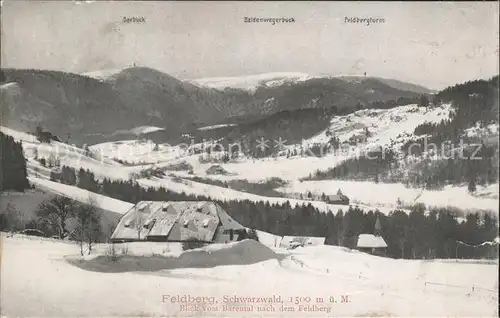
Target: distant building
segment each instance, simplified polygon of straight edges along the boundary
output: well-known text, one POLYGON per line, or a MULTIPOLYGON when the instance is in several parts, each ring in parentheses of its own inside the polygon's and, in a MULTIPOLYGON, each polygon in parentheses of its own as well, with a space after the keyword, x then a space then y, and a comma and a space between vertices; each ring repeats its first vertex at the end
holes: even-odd
POLYGON ((206 174, 213 175, 225 175, 229 174, 222 166, 218 165, 213 165, 206 170, 206 174))
POLYGON ((325 243, 326 238, 324 237, 316 237, 294 236, 284 236, 282 240, 281 239, 280 247, 285 248, 295 248, 299 246, 313 246, 324 245, 325 243))
POLYGON ((54 167, 50 172, 50 180, 52 181, 56 181, 61 182, 63 179, 63 172, 61 168, 59 167, 54 167))
POLYGON ((337 192, 337 194, 331 195, 327 195, 326 199, 327 203, 332 204, 349 205, 350 200, 349 199, 346 195, 344 195, 340 189, 337 192))
POLYGON ((374 255, 385 256, 386 254, 387 245, 385 241, 381 235, 382 231, 381 222, 380 224, 380 219, 377 215, 377 219, 375 223, 374 230, 374 234, 360 234, 358 238, 357 245, 357 249, 363 252, 369 253, 374 255))
POLYGON ((218 205, 212 202, 204 201, 187 201, 175 202, 153 201, 141 201, 129 210, 120 220, 111 238, 111 242, 138 241, 149 241, 182 242, 192 240, 209 243, 226 243, 237 241, 239 234, 246 229, 232 218, 218 205))

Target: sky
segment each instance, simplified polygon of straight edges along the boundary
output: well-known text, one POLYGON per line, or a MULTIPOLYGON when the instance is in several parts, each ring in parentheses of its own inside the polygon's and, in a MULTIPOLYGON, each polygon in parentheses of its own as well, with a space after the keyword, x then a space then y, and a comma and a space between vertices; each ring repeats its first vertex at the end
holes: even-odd
POLYGON ((301 72, 313 75, 367 75, 401 80, 436 89, 473 79, 486 78, 498 74, 499 8, 498 2, 248 2, 145 2, 123 1, 112 2, 98 1, 34 1, 2 0, 1 67, 51 69, 79 73, 129 67, 135 65, 151 67, 181 79, 239 76, 271 72, 301 72), (245 23, 245 17, 271 18, 276 17, 294 18, 295 22, 285 23, 245 23), (345 23, 345 17, 374 18, 384 19, 384 23, 345 23), (123 23, 123 17, 144 17, 146 23, 123 23))

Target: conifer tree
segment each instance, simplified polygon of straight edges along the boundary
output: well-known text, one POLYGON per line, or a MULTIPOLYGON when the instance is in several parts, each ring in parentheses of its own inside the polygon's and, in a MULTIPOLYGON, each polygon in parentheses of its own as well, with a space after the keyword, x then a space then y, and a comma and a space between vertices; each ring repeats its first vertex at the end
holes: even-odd
POLYGON ((30 187, 27 177, 26 160, 23 153, 22 144, 14 141, 12 137, 4 134, 0 132, 0 152, 1 159, 0 166, 0 190, 3 191, 9 190, 22 191, 30 187))

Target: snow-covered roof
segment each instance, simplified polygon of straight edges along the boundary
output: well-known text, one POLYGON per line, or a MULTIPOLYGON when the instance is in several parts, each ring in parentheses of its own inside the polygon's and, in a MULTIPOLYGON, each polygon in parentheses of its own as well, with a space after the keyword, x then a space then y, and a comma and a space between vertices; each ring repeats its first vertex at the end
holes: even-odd
POLYGON ((358 248, 385 248, 388 246, 387 245, 384 239, 380 236, 376 236, 372 234, 360 234, 358 238, 357 245, 358 248))
POLYGON ((169 241, 183 241, 192 238, 202 241, 208 242, 212 241, 219 223, 222 223, 224 229, 243 229, 245 228, 235 221, 221 208, 213 202, 203 201, 185 201, 173 202, 151 201, 141 201, 129 211, 126 214, 120 221, 111 238, 113 240, 138 240, 159 239, 169 241))
POLYGON ((211 207, 212 209, 216 209, 217 213, 218 216, 224 229, 230 229, 237 230, 244 229, 244 227, 243 227, 230 216, 220 207, 217 205, 212 205, 211 207))
POLYGON ((341 192, 340 194, 336 194, 330 195, 327 196, 330 201, 340 201, 349 200, 349 198, 343 194, 341 192))

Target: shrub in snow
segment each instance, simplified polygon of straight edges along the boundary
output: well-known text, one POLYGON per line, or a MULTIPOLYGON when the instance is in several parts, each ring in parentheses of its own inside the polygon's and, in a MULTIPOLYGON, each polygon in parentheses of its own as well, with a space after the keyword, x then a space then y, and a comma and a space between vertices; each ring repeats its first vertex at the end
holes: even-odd
POLYGON ((8 230, 15 231, 23 229, 25 225, 23 213, 17 209, 15 205, 9 202, 4 210, 0 214, 0 230, 8 230))
POLYGON ((189 171, 193 169, 193 166, 189 163, 185 161, 181 161, 181 162, 173 164, 171 164, 165 167, 164 170, 177 171, 189 171))
POLYGON ((186 241, 182 242, 182 246, 183 250, 187 250, 199 248, 205 246, 206 244, 197 240, 196 238, 188 238, 186 241))
POLYGON ((259 241, 258 235, 255 229, 251 229, 248 231, 247 238, 249 239, 256 240, 254 241, 259 241))
POLYGON ((108 248, 108 249, 106 252, 106 256, 108 260, 112 262, 116 262, 119 258, 119 256, 116 249, 115 244, 116 243, 112 243, 108 248))

